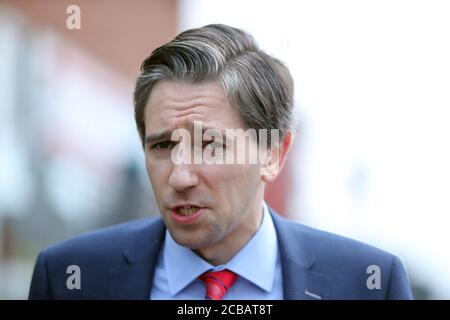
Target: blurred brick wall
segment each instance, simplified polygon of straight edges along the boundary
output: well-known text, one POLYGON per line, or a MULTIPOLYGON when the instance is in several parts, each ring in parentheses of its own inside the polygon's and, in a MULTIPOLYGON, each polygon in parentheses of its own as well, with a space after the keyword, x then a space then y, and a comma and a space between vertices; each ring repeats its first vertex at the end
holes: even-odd
POLYGON ((52 28, 64 36, 76 42, 91 53, 97 56, 126 77, 134 78, 137 74, 141 63, 150 53, 154 49, 176 35, 177 29, 177 0, 135 0, 131 1, 119 0, 0 0, 0 4, 6 4, 27 18, 30 22, 39 26, 52 28), (72 4, 81 7, 81 30, 69 30, 66 26, 66 20, 69 16, 65 9, 72 4))

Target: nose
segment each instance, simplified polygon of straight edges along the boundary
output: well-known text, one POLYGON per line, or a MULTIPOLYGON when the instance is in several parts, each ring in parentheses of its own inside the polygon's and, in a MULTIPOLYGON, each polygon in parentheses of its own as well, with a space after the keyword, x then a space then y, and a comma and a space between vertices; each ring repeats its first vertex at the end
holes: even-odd
POLYGON ((174 165, 174 166, 168 181, 169 185, 177 191, 185 191, 185 190, 195 186, 199 183, 199 179, 197 175, 190 164, 181 164, 179 165, 174 165))

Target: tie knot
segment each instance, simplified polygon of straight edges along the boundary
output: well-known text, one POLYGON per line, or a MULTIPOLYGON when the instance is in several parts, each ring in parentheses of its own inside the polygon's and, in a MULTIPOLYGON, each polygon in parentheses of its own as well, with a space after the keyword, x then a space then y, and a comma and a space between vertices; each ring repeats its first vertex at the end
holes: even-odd
POLYGON ((202 280, 206 287, 206 298, 213 300, 222 300, 229 288, 233 285, 236 280, 238 276, 233 272, 229 270, 222 270, 213 272, 211 271, 203 273, 198 279, 202 280))

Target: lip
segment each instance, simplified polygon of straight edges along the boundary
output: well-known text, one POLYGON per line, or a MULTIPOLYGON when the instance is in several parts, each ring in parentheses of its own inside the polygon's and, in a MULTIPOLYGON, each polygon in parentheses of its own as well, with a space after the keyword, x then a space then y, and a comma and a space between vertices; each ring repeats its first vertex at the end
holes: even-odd
POLYGON ((180 215, 175 211, 178 206, 171 208, 171 217, 173 221, 179 224, 183 224, 187 225, 194 224, 200 220, 202 216, 206 213, 207 208, 201 207, 200 208, 196 213, 190 216, 184 216, 180 215))

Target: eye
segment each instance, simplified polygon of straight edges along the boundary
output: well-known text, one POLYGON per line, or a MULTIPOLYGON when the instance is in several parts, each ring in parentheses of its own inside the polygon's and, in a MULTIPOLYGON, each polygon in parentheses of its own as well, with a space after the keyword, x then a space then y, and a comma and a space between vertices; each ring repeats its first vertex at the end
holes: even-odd
POLYGON ((152 146, 151 149, 154 150, 166 150, 172 148, 176 143, 172 141, 163 141, 158 143, 157 143, 152 146))
POLYGON ((225 145, 219 142, 215 141, 211 144, 211 147, 216 148, 225 148, 225 145))
POLYGON ((208 145, 213 149, 220 148, 224 148, 224 145, 221 143, 217 141, 213 140, 204 140, 202 146, 203 144, 203 148, 207 147, 208 145))
POLYGON ((222 154, 225 150, 226 146, 218 141, 211 140, 213 141, 204 141, 203 144, 203 149, 208 148, 208 149, 210 156, 218 156, 222 154))
POLYGON ((203 140, 202 143, 202 147, 204 148, 213 142, 215 141, 213 140, 203 140))

